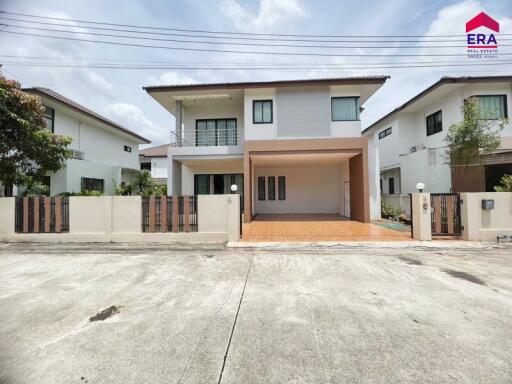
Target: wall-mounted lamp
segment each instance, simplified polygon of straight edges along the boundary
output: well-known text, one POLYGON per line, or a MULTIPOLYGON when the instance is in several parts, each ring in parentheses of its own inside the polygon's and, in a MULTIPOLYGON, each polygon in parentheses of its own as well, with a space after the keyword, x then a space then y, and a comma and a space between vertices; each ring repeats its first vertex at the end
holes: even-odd
POLYGON ((236 184, 232 184, 230 188, 233 193, 236 193, 238 189, 238 186, 236 184))
POLYGON ((416 188, 421 194, 422 192, 425 187, 426 186, 422 183, 420 182, 416 184, 416 188))

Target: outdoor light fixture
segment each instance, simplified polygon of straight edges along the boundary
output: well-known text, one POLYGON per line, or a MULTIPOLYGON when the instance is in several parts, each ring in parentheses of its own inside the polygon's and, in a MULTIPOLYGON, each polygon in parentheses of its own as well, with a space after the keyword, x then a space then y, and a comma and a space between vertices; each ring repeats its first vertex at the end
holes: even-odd
POLYGON ((230 188, 232 192, 236 192, 238 190, 238 186, 236 184, 232 184, 230 188))
POLYGON ((420 194, 422 192, 425 187, 426 186, 422 183, 420 182, 416 184, 416 189, 419 190, 420 194))

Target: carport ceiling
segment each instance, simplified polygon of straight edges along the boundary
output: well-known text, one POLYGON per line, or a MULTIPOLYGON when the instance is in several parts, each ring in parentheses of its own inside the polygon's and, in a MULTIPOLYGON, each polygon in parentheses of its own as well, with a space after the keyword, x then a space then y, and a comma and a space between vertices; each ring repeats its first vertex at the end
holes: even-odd
POLYGON ((311 153, 289 154, 285 153, 271 154, 258 154, 250 155, 254 165, 260 167, 271 167, 294 166, 307 166, 330 165, 340 164, 346 161, 350 158, 358 154, 357 152, 331 152, 327 153, 311 153))

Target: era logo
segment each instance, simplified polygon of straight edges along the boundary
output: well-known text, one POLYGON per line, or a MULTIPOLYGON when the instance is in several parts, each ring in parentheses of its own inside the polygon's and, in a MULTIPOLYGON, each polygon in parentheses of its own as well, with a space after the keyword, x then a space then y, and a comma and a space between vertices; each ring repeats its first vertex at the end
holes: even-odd
POLYGON ((499 23, 485 13, 482 12, 466 23, 467 42, 468 49, 497 49, 498 45, 496 37, 493 32, 499 33, 499 23), (472 31, 480 27, 484 27, 492 31, 492 32, 488 34, 482 33, 469 33, 472 31))

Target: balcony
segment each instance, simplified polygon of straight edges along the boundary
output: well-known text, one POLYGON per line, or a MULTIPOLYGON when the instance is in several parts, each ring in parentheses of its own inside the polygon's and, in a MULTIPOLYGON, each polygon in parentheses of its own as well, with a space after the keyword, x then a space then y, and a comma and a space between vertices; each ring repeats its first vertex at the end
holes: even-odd
POLYGON ((176 133, 171 131, 171 147, 210 147, 241 146, 243 143, 243 128, 213 128, 207 127, 204 129, 190 130, 186 130, 176 133))

